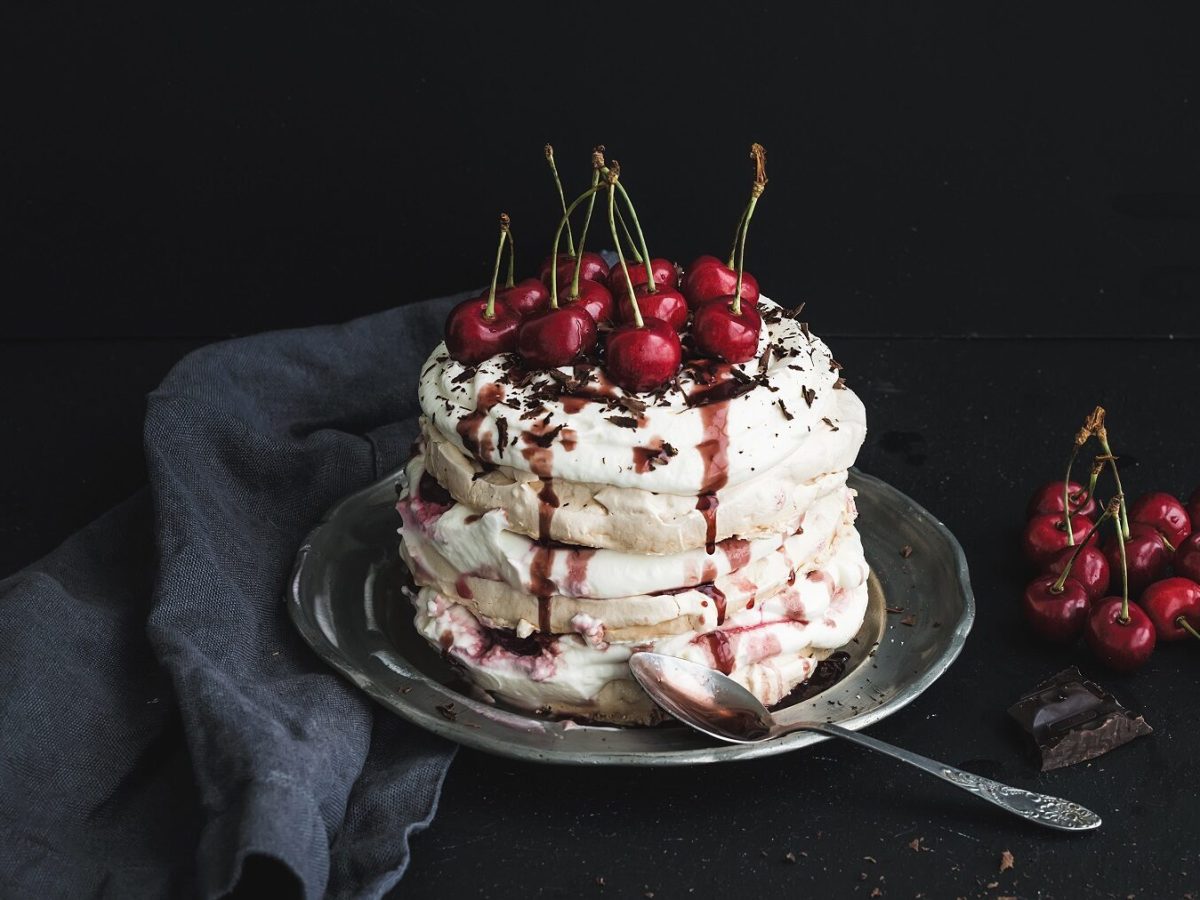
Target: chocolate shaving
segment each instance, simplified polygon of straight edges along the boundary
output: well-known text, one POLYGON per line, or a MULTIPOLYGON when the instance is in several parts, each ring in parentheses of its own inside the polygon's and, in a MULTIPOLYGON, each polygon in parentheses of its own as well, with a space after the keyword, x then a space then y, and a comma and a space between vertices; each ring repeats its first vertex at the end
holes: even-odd
POLYGON ((783 400, 778 398, 776 402, 786 420, 791 421, 794 419, 794 415, 789 412, 783 400))
POLYGON ((475 375, 477 370, 472 367, 465 367, 461 372, 452 379, 452 384, 460 384, 472 379, 475 375))
POLYGON ((812 406, 816 396, 816 391, 805 386, 801 386, 801 392, 802 396, 809 408, 812 406))
POLYGON ((909 545, 905 545, 900 549, 899 553, 901 557, 906 559, 910 557, 913 552, 913 548, 909 545))
POLYGON ((633 397, 625 395, 619 398, 618 401, 619 405, 630 412, 637 414, 645 412, 647 405, 643 402, 633 397))
POLYGON ((797 318, 802 312, 806 306, 806 302, 803 302, 795 307, 785 311, 784 315, 788 318, 793 319, 797 318))
POLYGON ((811 335, 808 322, 801 322, 800 325, 801 330, 807 340, 811 341, 811 335))
POLYGON ((835 432, 841 430, 827 417, 823 417, 822 421, 829 426, 831 430, 835 432))
POLYGON ((838 390, 842 390, 846 389, 846 382, 844 378, 838 377, 833 385, 833 389, 838 390))
POLYGON ((446 719, 451 722, 457 721, 457 713, 453 702, 442 705, 436 706, 436 710, 446 719))
POLYGON ((906 626, 911 627, 916 624, 916 619, 915 615, 910 614, 900 619, 900 624, 906 626))
POLYGON ((743 384, 749 384, 754 380, 752 378, 739 368, 735 366, 730 368, 730 374, 734 379, 743 384))
POLYGON ((606 416, 607 420, 620 427, 635 429, 639 426, 637 419, 627 416, 606 416))
POLYGON ((504 449, 508 441, 508 422, 506 418, 502 416, 496 416, 496 424, 498 435, 497 454, 503 457, 504 449))
POLYGON ((830 358, 830 371, 838 371, 844 368, 839 362, 832 358, 830 358))
POLYGON ((533 432, 526 431, 523 436, 526 441, 542 448, 548 448, 553 442, 563 427, 561 424, 539 435, 533 432))

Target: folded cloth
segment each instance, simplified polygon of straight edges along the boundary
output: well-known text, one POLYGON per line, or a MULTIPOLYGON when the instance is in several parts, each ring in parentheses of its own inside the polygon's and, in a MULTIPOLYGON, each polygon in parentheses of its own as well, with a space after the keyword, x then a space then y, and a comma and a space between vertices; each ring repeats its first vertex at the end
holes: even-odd
POLYGON ((323 663, 304 645, 288 619, 283 598, 295 552, 307 532, 334 501, 399 466, 417 429, 416 381, 453 297, 397 309, 340 325, 266 334, 207 346, 182 360, 149 398, 144 434, 150 485, 0 587, 0 897, 221 897, 235 890, 265 896, 379 897, 397 883, 409 861, 408 838, 431 822, 453 747, 380 709, 323 663))

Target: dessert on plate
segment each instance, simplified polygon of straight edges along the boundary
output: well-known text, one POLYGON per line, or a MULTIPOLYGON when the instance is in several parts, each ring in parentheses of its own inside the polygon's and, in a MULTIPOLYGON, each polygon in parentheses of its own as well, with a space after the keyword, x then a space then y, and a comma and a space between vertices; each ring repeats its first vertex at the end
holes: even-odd
POLYGON ((651 257, 616 163, 593 154, 593 186, 565 210, 543 281, 496 286, 502 251, 511 245, 504 217, 492 287, 451 312, 446 341, 434 349, 420 375, 421 430, 397 505, 402 522, 400 552, 414 579, 415 628, 482 690, 519 708, 621 724, 650 724, 664 718, 628 672, 630 654, 646 648, 707 664, 737 679, 770 706, 808 679, 818 662, 855 636, 866 614, 868 570, 855 526, 854 493, 845 480, 865 436, 865 412, 826 345, 797 316, 761 294, 742 264, 746 230, 766 181, 761 148, 755 145, 756 181, 729 262, 701 256, 680 279, 678 267, 651 257), (582 250, 592 218, 605 219, 619 253, 616 266, 582 250), (570 213, 585 210, 579 241, 557 252, 570 213), (621 241, 620 219, 632 226, 621 241))

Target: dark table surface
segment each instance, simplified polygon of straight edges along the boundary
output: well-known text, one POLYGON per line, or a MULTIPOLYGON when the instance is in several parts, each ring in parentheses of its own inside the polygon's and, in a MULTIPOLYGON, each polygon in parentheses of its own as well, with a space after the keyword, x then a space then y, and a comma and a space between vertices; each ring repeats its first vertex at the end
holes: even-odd
MULTIPOLYGON (((1026 497, 1036 484, 1057 477, 1075 427, 1095 402, 1108 406, 1115 451, 1125 456, 1130 493, 1160 488, 1183 494, 1200 482, 1200 424, 1185 401, 1200 349, 1195 341, 1137 340, 886 339, 827 335, 869 410, 870 431, 859 465, 909 494, 945 521, 966 549, 978 604, 976 626, 960 658, 943 678, 909 707, 871 729, 879 737, 991 777, 1075 799, 1099 812, 1106 822, 1098 832, 1071 837, 1032 828, 890 760, 836 742, 757 762, 671 770, 553 768, 516 763, 464 750, 453 765, 435 824, 415 840, 413 862, 399 893, 414 896, 793 896, 810 889, 834 896, 935 897, 1187 897, 1200 886, 1200 816, 1194 774, 1200 743, 1200 645, 1161 647, 1145 670, 1125 678, 1103 672, 1082 649, 1051 648, 1033 641, 1023 627, 1016 602, 1028 572, 1016 548, 1026 497), (1093 762, 1041 776, 1004 710, 1018 695, 1058 669, 1076 663, 1144 715, 1156 732, 1093 762), (1013 853, 1014 868, 999 872, 1005 850, 1013 853)), ((0 384, 7 410, 6 477, 0 485, 0 569, 9 571, 31 560, 144 482, 139 433, 144 396, 174 362, 201 339, 14 342, 0 344, 0 384)))

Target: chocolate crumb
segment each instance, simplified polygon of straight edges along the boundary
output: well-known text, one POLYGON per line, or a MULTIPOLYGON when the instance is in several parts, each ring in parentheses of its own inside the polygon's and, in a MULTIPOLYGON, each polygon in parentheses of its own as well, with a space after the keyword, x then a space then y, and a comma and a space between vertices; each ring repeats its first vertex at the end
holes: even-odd
POLYGON ((599 887, 603 888, 605 885, 605 880, 604 876, 595 876, 595 884, 599 887))
POLYGON ((871 892, 869 896, 872 897, 878 897, 882 896, 882 890, 878 887, 874 887, 871 892))
POLYGON ((999 872, 1003 872, 1014 868, 1015 863, 1015 859, 1012 853, 1007 849, 1002 852, 1000 861, 999 872))
POLYGON ((782 399, 777 399, 776 402, 786 420, 790 421, 794 419, 794 415, 790 413, 782 399))
POLYGON ((797 858, 794 852, 788 851, 784 857, 785 861, 789 863, 794 864, 797 862, 797 858))
POLYGON ((908 845, 910 849, 915 852, 919 852, 921 848, 920 843, 920 838, 914 838, 908 845))
POLYGON ((885 606, 885 612, 890 613, 897 614, 905 611, 905 607, 899 607, 885 606))
POLYGON ((822 420, 825 424, 829 426, 831 430, 836 432, 840 430, 838 426, 833 423, 828 417, 823 417, 822 420))
POLYGON ((905 559, 910 558, 913 552, 913 548, 909 545, 905 545, 900 549, 899 553, 901 557, 905 559))
POLYGON ((911 627, 916 624, 916 619, 915 615, 909 614, 900 620, 900 624, 906 626, 911 627))
POLYGON ((456 721, 457 717, 453 702, 442 705, 438 705, 436 708, 439 713, 446 719, 451 722, 456 721))

